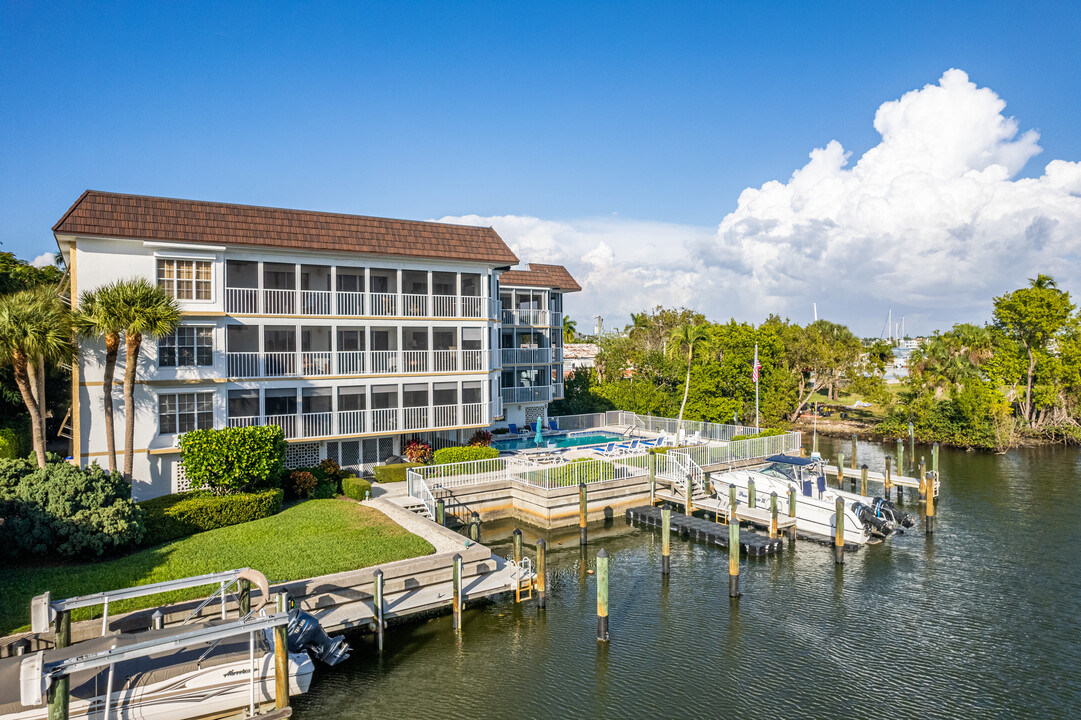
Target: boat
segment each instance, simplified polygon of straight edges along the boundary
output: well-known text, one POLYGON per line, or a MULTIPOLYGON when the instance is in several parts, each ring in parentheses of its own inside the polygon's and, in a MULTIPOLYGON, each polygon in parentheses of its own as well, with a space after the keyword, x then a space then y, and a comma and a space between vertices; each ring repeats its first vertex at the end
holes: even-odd
MULTIPOLYGON (((757 507, 768 506, 771 493, 776 492, 778 496, 778 515, 788 516, 789 491, 794 488, 797 496, 796 509, 796 531, 798 535, 831 542, 835 535, 836 501, 840 498, 844 503, 844 540, 846 544, 862 545, 898 532, 913 525, 912 518, 882 498, 870 497, 827 487, 823 461, 819 458, 803 458, 785 455, 775 455, 767 458, 765 465, 717 474, 712 477, 714 485, 736 486, 738 504, 745 505, 749 503, 749 488, 753 480, 757 507)), ((723 502, 728 498, 727 490, 718 490, 718 499, 723 502)))

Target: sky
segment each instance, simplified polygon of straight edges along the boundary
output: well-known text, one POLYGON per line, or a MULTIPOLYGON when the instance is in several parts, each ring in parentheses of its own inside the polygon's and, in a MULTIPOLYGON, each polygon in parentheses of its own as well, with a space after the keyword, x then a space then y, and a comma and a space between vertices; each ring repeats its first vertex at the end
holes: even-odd
POLYGON ((566 263, 585 289, 566 299, 566 310, 585 329, 601 314, 607 327, 621 327, 636 312, 658 305, 694 307, 713 320, 759 322, 772 312, 804 324, 817 316, 847 324, 860 336, 879 336, 891 307, 911 335, 990 318, 991 299, 1046 271, 1065 289, 1081 294, 1081 92, 1081 4, 1052 2, 482 3, 43 3, 4 0, 0 9, 0 248, 32 261, 56 249, 50 228, 85 188, 100 190, 493 226, 524 261, 566 263))

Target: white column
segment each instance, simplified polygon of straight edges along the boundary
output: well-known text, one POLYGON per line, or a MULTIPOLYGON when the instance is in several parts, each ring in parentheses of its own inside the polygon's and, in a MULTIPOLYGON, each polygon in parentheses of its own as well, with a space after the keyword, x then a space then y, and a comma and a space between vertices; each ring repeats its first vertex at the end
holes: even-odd
POLYGON ((264 265, 263 261, 257 261, 257 295, 256 312, 259 314, 264 314, 264 265))
POLYGON ((337 299, 337 288, 336 265, 332 265, 330 269, 330 315, 340 315, 337 299))
POLYGON ((403 279, 403 273, 401 268, 396 269, 396 280, 397 306, 395 315, 400 316, 404 316, 402 277, 403 279))
MULTIPOLYGON (((366 324, 363 328, 364 340, 364 346, 362 354, 362 373, 368 373, 372 372, 373 363, 372 362, 371 348, 370 325, 366 324)), ((367 410, 367 405, 364 406, 367 410)))
POLYGON ((301 274, 301 263, 295 263, 295 278, 294 301, 294 309, 296 314, 299 315, 304 314, 302 310, 301 274))
MULTIPOLYGON (((337 325, 330 325, 330 339, 331 361, 330 373, 334 376, 339 375, 337 325)), ((332 298, 336 297, 332 292, 332 298)), ((335 298, 333 302, 337 302, 335 298)))
POLYGON ((370 268, 366 266, 364 269, 364 283, 361 309, 360 314, 363 315, 371 315, 372 311, 370 298, 369 296, 371 291, 370 280, 370 268))
POLYGON ((456 384, 456 398, 457 404, 455 425, 464 425, 464 415, 462 391, 462 382, 460 379, 456 384))
POLYGON ((434 316, 434 304, 433 272, 429 269, 427 272, 427 307, 426 316, 434 316))

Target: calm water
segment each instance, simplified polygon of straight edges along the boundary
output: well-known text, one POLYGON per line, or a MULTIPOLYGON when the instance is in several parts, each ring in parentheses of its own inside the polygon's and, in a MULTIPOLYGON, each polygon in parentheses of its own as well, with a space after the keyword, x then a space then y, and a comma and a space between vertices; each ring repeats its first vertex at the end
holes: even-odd
MULTIPOLYGON (((591 528, 591 546, 584 562, 574 534, 549 537, 549 609, 539 612, 531 602, 517 609, 509 600, 466 611, 462 636, 454 636, 449 616, 389 630, 384 658, 377 658, 367 637, 354 638, 355 657, 335 670, 320 667, 309 694, 294 700, 298 719, 442 717, 460 718, 739 717, 879 718, 888 717, 1081 717, 1081 502, 1078 498, 1079 452, 1041 448, 1000 456, 944 451, 941 505, 933 541, 926 540, 921 522, 907 534, 847 556, 843 569, 835 568, 828 548, 804 542, 780 557, 741 563, 742 598, 733 604, 727 596, 727 559, 722 549, 673 540, 671 581, 661 582, 658 534, 627 527, 621 519, 591 528), (601 545, 611 554, 611 643, 606 647, 596 643, 595 583, 584 571, 601 545)), ((880 469, 882 446, 861 443, 859 460, 880 469)), ((834 457, 834 444, 820 439, 822 454, 834 457)), ((523 527, 529 544, 537 532, 523 527)), ((848 442, 835 447, 850 453, 848 442)))

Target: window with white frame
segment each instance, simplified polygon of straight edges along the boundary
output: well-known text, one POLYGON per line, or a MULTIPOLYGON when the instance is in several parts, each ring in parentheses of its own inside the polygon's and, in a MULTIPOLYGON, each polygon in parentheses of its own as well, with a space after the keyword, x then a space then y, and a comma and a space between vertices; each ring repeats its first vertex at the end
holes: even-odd
POLYGON ((157 263, 158 284, 166 293, 180 300, 212 300, 212 263, 208 261, 173 259, 164 259, 158 258, 157 263))
POLYGON ((159 394, 159 434, 183 433, 199 429, 208 429, 213 427, 213 392, 204 393, 159 394))
POLYGON ((174 332, 160 338, 158 342, 158 367, 184 367, 209 366, 213 364, 213 326, 179 326, 174 332))

